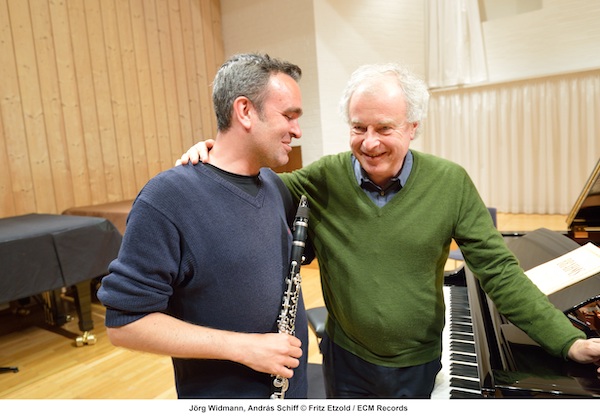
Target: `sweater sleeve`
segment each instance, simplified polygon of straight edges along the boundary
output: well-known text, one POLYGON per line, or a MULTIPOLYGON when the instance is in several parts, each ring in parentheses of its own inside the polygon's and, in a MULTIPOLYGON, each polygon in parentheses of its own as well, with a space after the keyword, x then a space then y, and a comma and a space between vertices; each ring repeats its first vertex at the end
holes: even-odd
POLYGON ((171 294, 173 280, 177 277, 181 251, 178 246, 181 239, 177 231, 169 221, 145 202, 138 199, 131 211, 119 256, 109 267, 109 275, 103 278, 101 287, 98 292, 98 298, 107 309, 105 322, 108 327, 115 327, 124 325, 137 320, 153 312, 166 311, 171 294))
POLYGON ((487 210, 470 179, 466 176, 464 184, 463 200, 455 233, 456 239, 468 265, 480 282, 483 289, 489 296, 497 307, 498 311, 552 355, 567 358, 568 350, 577 339, 585 338, 584 333, 574 327, 563 313, 557 309, 526 275, 513 254, 508 248, 500 232, 494 227, 487 210))

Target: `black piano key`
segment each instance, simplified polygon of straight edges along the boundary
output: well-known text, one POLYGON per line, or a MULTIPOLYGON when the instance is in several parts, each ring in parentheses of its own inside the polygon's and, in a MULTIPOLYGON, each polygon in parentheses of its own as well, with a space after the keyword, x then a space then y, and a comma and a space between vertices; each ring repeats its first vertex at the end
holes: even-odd
POLYGON ((452 390, 450 393, 450 399, 479 399, 484 397, 481 394, 463 391, 457 390, 452 390))
POLYGON ((452 340, 465 341, 470 342, 474 342, 474 338, 472 334, 463 333, 457 332, 451 332, 450 337, 452 340))
POLYGON ((451 353, 450 358, 451 361, 456 362, 473 363, 477 364, 477 357, 474 355, 465 354, 459 353, 451 353))
POLYGON ((465 342, 455 341, 451 341, 450 343, 450 347, 451 351, 465 352, 470 353, 476 353, 474 344, 467 343, 465 342))
POLYGON ((458 378, 451 378, 450 382, 450 386, 456 388, 470 390, 477 392, 480 392, 480 386, 478 381, 472 379, 458 378))
POLYGON ((450 327, 452 331, 466 333, 473 333, 473 330, 472 325, 464 323, 452 323, 450 327))
POLYGON ((468 377, 473 378, 478 378, 477 367, 473 365, 454 363, 450 366, 451 371, 456 375, 468 377))
POLYGON ((451 310, 450 315, 451 321, 454 321, 471 322, 471 318, 470 313, 469 311, 461 310, 459 311, 455 310, 451 310))
POLYGON ((470 320, 470 311, 467 309, 454 307, 450 309, 450 316, 454 318, 457 318, 462 317, 466 320, 470 320))

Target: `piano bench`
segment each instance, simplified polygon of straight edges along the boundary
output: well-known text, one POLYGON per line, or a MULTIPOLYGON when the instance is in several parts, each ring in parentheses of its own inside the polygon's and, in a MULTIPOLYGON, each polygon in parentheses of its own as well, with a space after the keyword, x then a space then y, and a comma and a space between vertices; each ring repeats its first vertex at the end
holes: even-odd
POLYGON ((318 339, 322 339, 325 333, 325 324, 327 317, 327 310, 325 306, 308 309, 306 310, 309 327, 314 332, 318 339))

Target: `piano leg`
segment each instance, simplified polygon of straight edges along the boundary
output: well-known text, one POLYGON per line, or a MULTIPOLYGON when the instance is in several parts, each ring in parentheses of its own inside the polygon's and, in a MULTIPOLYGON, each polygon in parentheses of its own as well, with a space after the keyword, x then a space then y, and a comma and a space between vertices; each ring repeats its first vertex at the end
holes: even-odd
POLYGON ((43 304, 45 316, 45 320, 48 325, 60 327, 70 320, 69 316, 66 312, 64 306, 61 305, 60 301, 62 301, 58 290, 50 290, 52 291, 47 291, 42 294, 43 304))
POLYGON ((75 294, 74 301, 79 320, 79 328, 83 333, 82 335, 76 338, 76 344, 79 348, 85 344, 92 345, 96 343, 96 337, 90 332, 93 328, 93 322, 91 312, 91 280, 86 280, 75 285, 75 294))
POLYGON ((85 344, 91 345, 96 343, 96 337, 90 332, 94 328, 91 311, 92 296, 91 287, 91 280, 85 280, 71 287, 73 293, 72 297, 59 294, 58 290, 54 291, 48 291, 43 294, 43 300, 46 323, 52 328, 60 327, 72 319, 68 312, 68 308, 63 305, 68 301, 74 303, 78 318, 78 325, 81 335, 75 337, 75 342, 77 347, 81 347, 85 344))

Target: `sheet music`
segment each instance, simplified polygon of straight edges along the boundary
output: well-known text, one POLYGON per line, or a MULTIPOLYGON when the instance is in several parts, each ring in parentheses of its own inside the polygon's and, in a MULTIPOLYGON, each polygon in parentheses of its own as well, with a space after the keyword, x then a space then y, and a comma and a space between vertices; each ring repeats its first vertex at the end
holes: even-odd
POLYGON ((548 295, 552 294, 588 278, 600 272, 600 249, 592 243, 588 243, 566 254, 531 269, 525 272, 528 277, 533 281, 544 294, 548 295))

